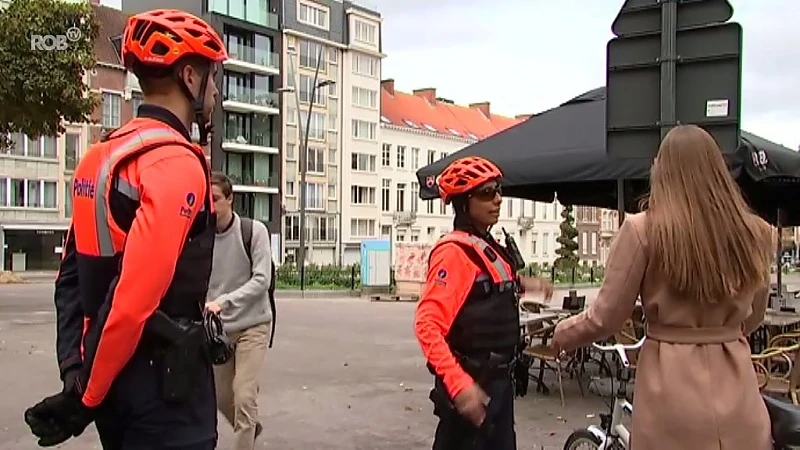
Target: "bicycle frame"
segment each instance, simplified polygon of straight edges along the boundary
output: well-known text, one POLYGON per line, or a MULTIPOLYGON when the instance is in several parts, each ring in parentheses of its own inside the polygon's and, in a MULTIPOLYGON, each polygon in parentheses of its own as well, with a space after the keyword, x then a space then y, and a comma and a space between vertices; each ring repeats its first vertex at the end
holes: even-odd
POLYGON ((603 346, 593 343, 593 347, 601 351, 615 351, 619 357, 623 367, 620 374, 620 382, 616 392, 611 414, 600 414, 601 422, 600 426, 594 425, 587 426, 587 430, 596 436, 600 442, 599 450, 606 450, 616 443, 621 444, 624 449, 628 450, 630 441, 630 432, 622 422, 624 417, 633 415, 633 406, 627 398, 627 386, 631 378, 630 362, 627 357, 626 351, 640 349, 646 338, 642 338, 638 343, 630 345, 615 344, 608 346, 603 346))

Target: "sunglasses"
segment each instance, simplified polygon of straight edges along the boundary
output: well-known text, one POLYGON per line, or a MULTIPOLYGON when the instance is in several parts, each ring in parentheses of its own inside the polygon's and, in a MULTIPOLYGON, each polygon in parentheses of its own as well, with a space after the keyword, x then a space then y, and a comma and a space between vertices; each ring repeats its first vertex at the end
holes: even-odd
POLYGON ((498 195, 502 196, 502 189, 500 185, 495 186, 483 188, 475 191, 470 196, 482 201, 489 201, 493 200, 498 195))

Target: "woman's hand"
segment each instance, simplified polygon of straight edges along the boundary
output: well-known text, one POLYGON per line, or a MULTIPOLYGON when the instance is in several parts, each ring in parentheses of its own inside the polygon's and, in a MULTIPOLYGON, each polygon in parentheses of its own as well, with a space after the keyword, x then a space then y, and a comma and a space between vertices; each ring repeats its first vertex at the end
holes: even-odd
POLYGON ((553 293, 553 288, 552 284, 548 282, 535 277, 521 277, 520 282, 525 292, 541 292, 544 297, 548 300, 552 297, 553 293))

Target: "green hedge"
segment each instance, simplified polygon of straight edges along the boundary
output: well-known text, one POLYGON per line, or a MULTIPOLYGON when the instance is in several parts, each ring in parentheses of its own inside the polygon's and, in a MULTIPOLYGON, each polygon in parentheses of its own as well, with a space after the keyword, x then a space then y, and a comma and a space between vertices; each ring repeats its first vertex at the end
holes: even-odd
POLYGON ((598 284, 602 283, 604 276, 604 266, 597 266, 577 265, 574 270, 555 268, 549 264, 541 265, 535 262, 519 272, 520 276, 536 276, 540 278, 550 280, 554 285, 587 284, 598 284))
MULTIPOLYGON (((311 290, 339 290, 360 289, 361 285, 360 276, 360 269, 357 265, 353 266, 344 266, 328 265, 324 266, 308 265, 305 269, 305 288, 311 290)), ((298 267, 292 264, 285 264, 276 268, 276 289, 300 289, 300 275, 298 267)))

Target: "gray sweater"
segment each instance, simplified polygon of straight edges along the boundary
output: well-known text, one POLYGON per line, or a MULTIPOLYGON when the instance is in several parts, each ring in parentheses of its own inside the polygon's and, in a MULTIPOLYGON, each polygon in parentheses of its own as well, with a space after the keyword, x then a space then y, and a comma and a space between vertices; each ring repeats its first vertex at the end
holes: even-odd
POLYGON ((273 281, 270 276, 272 259, 269 235, 265 225, 257 220, 253 220, 251 248, 252 270, 244 247, 239 216, 235 212, 233 223, 226 231, 216 234, 212 270, 208 293, 209 300, 218 302, 221 307, 221 316, 226 332, 238 332, 257 325, 272 322, 272 317, 269 306, 268 289, 273 281))

